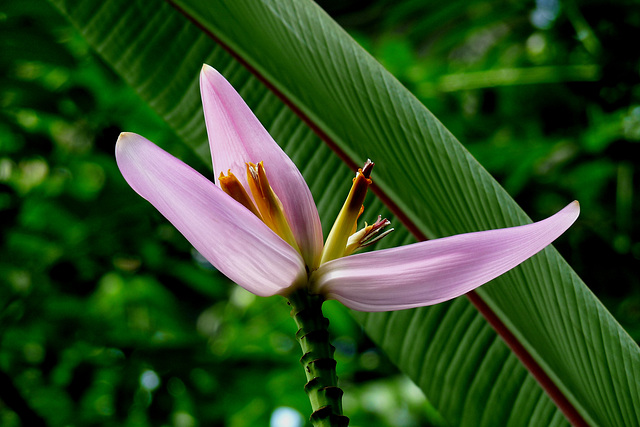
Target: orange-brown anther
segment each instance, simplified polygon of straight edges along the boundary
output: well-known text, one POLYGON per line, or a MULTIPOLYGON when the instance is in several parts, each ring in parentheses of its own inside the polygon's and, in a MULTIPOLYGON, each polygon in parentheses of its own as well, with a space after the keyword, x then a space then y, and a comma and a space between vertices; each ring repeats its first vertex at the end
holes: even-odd
POLYGON ((257 164, 251 163, 246 163, 247 180, 252 194, 263 221, 270 228, 284 240, 297 250, 299 250, 296 240, 285 216, 282 203, 270 186, 264 166, 262 161, 257 164))
POLYGON ((269 209, 267 207, 265 198, 262 187, 260 183, 258 171, 258 165, 251 163, 246 163, 246 167, 247 179, 249 186, 250 191, 260 212, 265 223, 270 220, 270 216, 268 213, 269 209))
POLYGON ((262 219, 262 217, 243 186, 240 182, 229 169, 226 176, 221 171, 219 178, 219 183, 222 190, 244 206, 257 216, 257 217, 262 219))

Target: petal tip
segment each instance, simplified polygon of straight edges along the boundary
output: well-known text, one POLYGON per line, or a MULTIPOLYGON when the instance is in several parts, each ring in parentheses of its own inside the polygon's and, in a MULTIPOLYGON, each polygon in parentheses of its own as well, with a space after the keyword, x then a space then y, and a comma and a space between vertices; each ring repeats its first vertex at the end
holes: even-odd
POLYGON ((131 138, 137 136, 136 134, 129 132, 121 132, 119 135, 117 142, 118 143, 123 143, 127 141, 130 141, 134 138, 131 138))
POLYGON ((123 157, 132 155, 148 148, 148 144, 156 146, 145 138, 133 132, 121 132, 115 144, 115 149, 116 161, 119 162, 123 157))
POLYGON ((116 155, 117 157, 118 153, 126 142, 126 140, 130 139, 130 133, 128 132, 121 132, 118 137, 115 147, 116 151, 116 155))
POLYGON ((570 210, 574 217, 574 220, 577 219, 580 213, 581 209, 580 204, 578 200, 575 200, 569 204, 566 209, 570 210))
POLYGON ((218 79, 223 76, 214 68, 207 64, 203 64, 201 71, 201 80, 206 79, 209 83, 213 83, 214 80, 218 79))
POLYGON ((116 155, 118 155, 121 151, 126 149, 132 145, 135 141, 140 139, 141 137, 135 133, 129 132, 121 132, 116 142, 115 149, 116 147, 116 155))

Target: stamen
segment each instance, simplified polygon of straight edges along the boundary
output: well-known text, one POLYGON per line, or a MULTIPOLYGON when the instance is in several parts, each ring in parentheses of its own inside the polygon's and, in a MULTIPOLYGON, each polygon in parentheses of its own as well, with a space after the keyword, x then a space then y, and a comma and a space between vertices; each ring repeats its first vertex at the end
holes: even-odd
POLYGON ((367 159, 367 160, 363 166, 362 170, 362 174, 366 177, 364 178, 370 178, 371 173, 374 165, 376 164, 369 159, 367 159))
POLYGON ((322 263, 344 256, 348 240, 353 230, 361 211, 368 187, 373 182, 369 177, 371 173, 374 163, 368 159, 363 168, 358 170, 355 177, 349 194, 327 238, 322 257, 321 262, 322 263))
POLYGON ((256 208, 254 204, 243 186, 240 182, 229 169, 226 176, 221 172, 218 180, 221 188, 224 192, 240 203, 262 220, 262 217, 256 208))
POLYGON ((251 192, 261 215, 263 222, 284 240, 297 250, 300 250, 284 213, 283 206, 281 202, 271 187, 267 177, 263 162, 259 162, 257 165, 252 163, 246 163, 247 178, 251 192))
POLYGON ((370 246, 395 230, 392 228, 379 234, 383 229, 390 225, 390 221, 385 218, 383 220, 379 214, 377 221, 373 224, 368 226, 365 221, 365 226, 360 230, 349 237, 346 249, 345 250, 344 256, 347 256, 364 247, 370 246))
POLYGON ((254 181, 258 181, 258 177, 259 177, 256 164, 250 163, 246 163, 246 165, 248 169, 248 171, 251 175, 252 180, 248 181, 250 182, 254 181))

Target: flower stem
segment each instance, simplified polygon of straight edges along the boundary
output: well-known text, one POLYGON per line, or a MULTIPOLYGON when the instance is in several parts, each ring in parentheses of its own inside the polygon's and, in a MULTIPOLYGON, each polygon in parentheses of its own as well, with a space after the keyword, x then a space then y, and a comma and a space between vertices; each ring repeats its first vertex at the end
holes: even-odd
POLYGON ((324 300, 322 296, 309 294, 306 289, 299 289, 288 296, 288 302, 291 307, 291 315, 299 328, 296 337, 301 346, 303 355, 301 361, 308 381, 304 387, 310 401, 313 412, 310 419, 314 427, 347 427, 350 419, 342 414, 342 404, 341 400, 343 392, 337 385, 336 362, 333 356, 335 349, 329 342, 328 326, 329 322, 322 314, 321 307, 324 300))

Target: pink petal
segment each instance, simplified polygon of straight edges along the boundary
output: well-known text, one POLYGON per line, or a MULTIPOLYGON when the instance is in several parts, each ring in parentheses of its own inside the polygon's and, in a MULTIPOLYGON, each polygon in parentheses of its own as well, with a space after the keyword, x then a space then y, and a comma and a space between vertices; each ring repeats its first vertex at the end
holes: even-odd
POLYGON ((386 311, 406 309, 435 304, 460 296, 508 271, 543 249, 564 232, 579 216, 579 202, 573 202, 552 217, 532 224, 509 228, 464 234, 390 249, 377 251, 345 257, 323 264, 312 277, 313 292, 324 294, 329 298, 338 300, 348 307, 362 311, 386 311))
POLYGON ((292 284, 306 281, 305 267, 301 255, 274 233, 256 216, 190 167, 141 136, 130 133, 121 133, 116 146, 116 158, 118 166, 125 179, 134 190, 158 209, 211 264, 233 281, 256 295, 268 296, 280 293, 292 284))
POLYGON ((307 264, 312 268, 316 268, 322 249, 323 241, 321 223, 312 195, 301 174, 294 164, 272 138, 240 96, 221 74, 208 65, 204 65, 200 77, 201 92, 205 118, 211 149, 213 165, 216 176, 230 169, 248 189, 245 168, 245 162, 257 163, 263 160, 270 184, 283 204, 285 214, 307 264))

